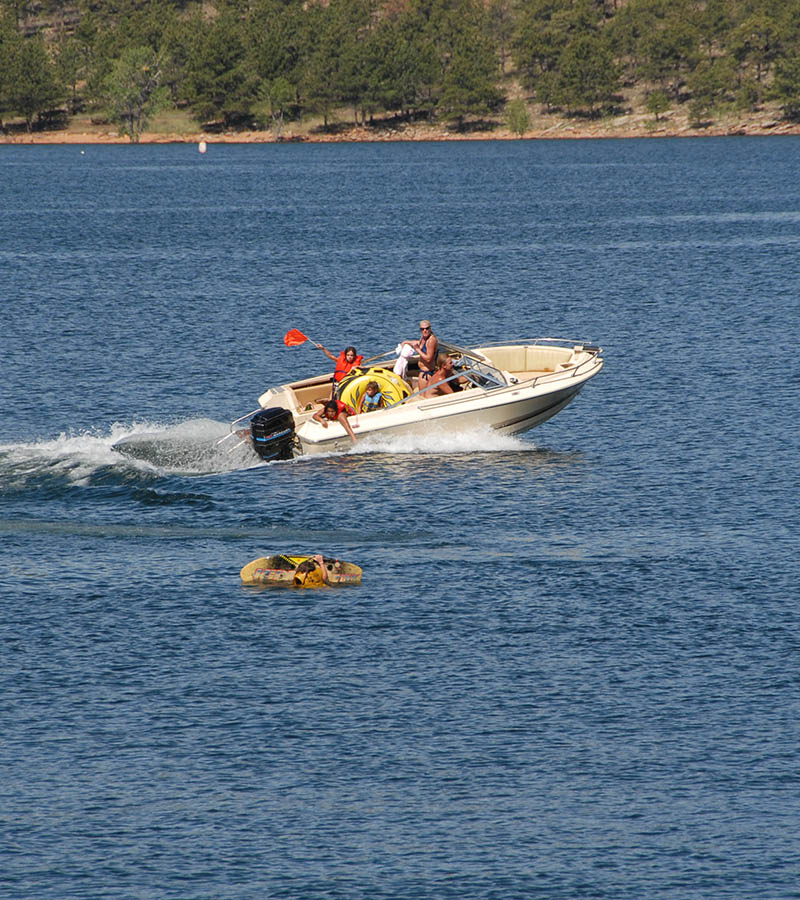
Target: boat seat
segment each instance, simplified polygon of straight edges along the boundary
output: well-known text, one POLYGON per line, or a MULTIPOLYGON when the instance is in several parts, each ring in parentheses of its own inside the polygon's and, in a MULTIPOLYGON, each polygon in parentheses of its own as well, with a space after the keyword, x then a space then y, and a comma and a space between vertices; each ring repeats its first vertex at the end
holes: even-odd
POLYGON ((543 369, 525 371, 511 372, 510 374, 520 382, 531 380, 536 377, 547 374, 552 373, 554 369, 548 368, 541 368, 543 369))

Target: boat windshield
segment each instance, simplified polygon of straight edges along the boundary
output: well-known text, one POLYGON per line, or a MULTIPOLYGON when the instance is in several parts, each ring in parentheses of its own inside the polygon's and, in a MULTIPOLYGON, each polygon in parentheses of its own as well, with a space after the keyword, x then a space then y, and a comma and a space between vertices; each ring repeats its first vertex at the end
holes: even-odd
MULTIPOLYGON (((451 343, 440 341, 438 350, 454 359, 454 374, 446 381, 455 381, 461 379, 461 389, 475 387, 485 390, 491 390, 507 386, 508 382, 503 372, 489 362, 487 358, 480 353, 451 343)), ((390 351, 367 360, 366 372, 373 368, 392 369, 397 359, 396 352, 390 351)), ((387 404, 387 408, 398 406, 421 399, 420 391, 414 391, 396 402, 387 404)))
MULTIPOLYGON (((454 373, 445 381, 452 382, 461 382, 453 385, 455 390, 473 387, 489 390, 507 386, 507 379, 500 369, 494 366, 480 353, 445 342, 440 342, 440 351, 454 359, 454 373)), ((421 395, 419 391, 415 391, 394 405, 403 404, 420 399, 421 395)))
POLYGON ((447 381, 460 377, 465 377, 474 385, 485 389, 506 386, 507 382, 501 370, 489 363, 485 357, 471 350, 459 347, 455 345, 442 342, 440 344, 441 352, 453 357, 455 374, 447 381))

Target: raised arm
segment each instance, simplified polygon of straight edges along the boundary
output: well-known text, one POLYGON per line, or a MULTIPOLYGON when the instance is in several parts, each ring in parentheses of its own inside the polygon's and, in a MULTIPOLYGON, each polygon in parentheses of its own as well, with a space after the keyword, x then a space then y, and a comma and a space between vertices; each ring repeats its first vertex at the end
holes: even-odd
POLYGON ((320 568, 322 573, 324 582, 329 585, 330 579, 329 572, 327 568, 322 555, 317 553, 313 558, 320 568))
POLYGON ((330 360, 334 362, 334 363, 338 361, 338 357, 333 354, 329 350, 319 343, 315 343, 315 346, 325 354, 330 360))

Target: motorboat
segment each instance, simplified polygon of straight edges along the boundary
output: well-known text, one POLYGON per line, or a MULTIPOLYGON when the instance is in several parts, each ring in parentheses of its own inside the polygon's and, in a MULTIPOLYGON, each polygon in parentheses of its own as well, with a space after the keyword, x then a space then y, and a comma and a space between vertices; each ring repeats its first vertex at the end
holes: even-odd
MULTIPOLYGON (((439 340, 439 352, 453 358, 453 374, 445 380, 451 384, 454 392, 434 395, 430 388, 418 390, 419 358, 415 355, 406 360, 403 378, 395 369, 399 360, 396 351, 375 357, 353 370, 336 386, 335 396, 355 412, 347 417, 359 444, 369 439, 464 432, 487 427, 505 435, 518 434, 539 426, 565 408, 603 367, 602 348, 592 343, 549 338, 465 348, 439 340), (367 412, 360 411, 369 382, 376 381, 384 398, 385 407, 367 412)), ((333 373, 329 372, 268 389, 258 398, 259 408, 231 422, 231 435, 250 441, 262 460, 289 459, 298 456, 351 450, 353 441, 337 420, 324 424, 312 417, 332 395, 333 373)))
MULTIPOLYGON (((323 579, 308 579, 302 575, 298 575, 298 567, 305 563, 313 562, 314 557, 307 555, 296 555, 276 554, 271 556, 258 558, 245 565, 240 572, 240 577, 243 584, 251 586, 264 585, 274 585, 294 587, 324 587, 323 579)), ((327 585, 333 586, 360 585, 362 576, 362 569, 355 564, 331 558, 323 557, 328 575, 327 585)))

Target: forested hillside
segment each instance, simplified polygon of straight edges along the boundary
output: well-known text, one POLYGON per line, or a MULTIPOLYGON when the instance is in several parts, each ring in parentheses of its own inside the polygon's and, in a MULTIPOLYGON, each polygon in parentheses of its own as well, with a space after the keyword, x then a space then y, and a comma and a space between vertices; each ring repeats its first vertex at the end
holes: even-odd
POLYGON ((751 111, 770 101, 786 119, 800 119, 800 0, 275 0, 97 0, 75 4, 60 0, 0 0, 0 122, 23 121, 27 129, 63 127, 72 115, 87 113, 110 122, 135 141, 157 110, 186 110, 199 128, 272 128, 277 135, 288 121, 316 116, 323 128, 343 119, 362 124, 377 117, 446 122, 458 128, 489 117, 503 117, 513 132, 525 133, 531 110, 590 119, 618 113, 638 102, 655 118, 679 107, 699 126, 730 110, 751 111))

